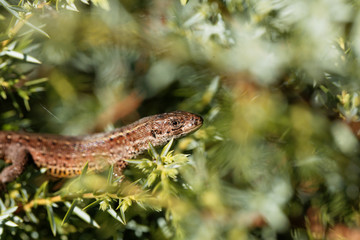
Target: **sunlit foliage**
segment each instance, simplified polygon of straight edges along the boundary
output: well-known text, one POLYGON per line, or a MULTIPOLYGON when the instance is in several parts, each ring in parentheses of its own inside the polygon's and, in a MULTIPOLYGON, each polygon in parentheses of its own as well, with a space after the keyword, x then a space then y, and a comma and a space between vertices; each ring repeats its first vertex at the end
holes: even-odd
POLYGON ((14 1, 0 0, 0 129, 75 135, 109 130, 129 123, 143 116, 179 109, 197 113, 204 117, 204 126, 194 134, 169 144, 162 149, 152 149, 143 158, 131 160, 121 179, 113 178, 112 168, 100 175, 85 171, 78 178, 65 181, 50 179, 32 165, 1 194, 0 234, 5 239, 175 239, 360 239, 359 200, 360 168, 359 142, 360 70, 358 56, 360 52, 360 4, 351 0, 322 0, 314 1, 292 0, 178 0, 128 1, 122 0, 62 1, 14 1))

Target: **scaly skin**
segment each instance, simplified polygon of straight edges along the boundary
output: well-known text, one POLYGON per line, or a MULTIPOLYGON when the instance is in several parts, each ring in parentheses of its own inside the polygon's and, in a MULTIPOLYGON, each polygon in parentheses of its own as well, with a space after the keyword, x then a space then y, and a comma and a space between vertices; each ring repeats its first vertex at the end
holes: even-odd
POLYGON ((0 159, 13 163, 6 167, 0 174, 0 184, 3 185, 16 179, 24 170, 27 162, 31 158, 38 167, 43 167, 47 168, 50 175, 57 177, 72 177, 80 174, 86 162, 88 162, 88 170, 100 171, 111 164, 114 164, 116 173, 120 174, 127 164, 123 160, 133 158, 145 152, 148 148, 149 142, 154 146, 159 146, 164 145, 172 138, 176 139, 184 136, 200 128, 203 122, 202 118, 196 114, 180 111, 160 114, 143 118, 131 124, 115 130, 111 132, 74 137, 45 134, 23 133, 0 131, 0 159))

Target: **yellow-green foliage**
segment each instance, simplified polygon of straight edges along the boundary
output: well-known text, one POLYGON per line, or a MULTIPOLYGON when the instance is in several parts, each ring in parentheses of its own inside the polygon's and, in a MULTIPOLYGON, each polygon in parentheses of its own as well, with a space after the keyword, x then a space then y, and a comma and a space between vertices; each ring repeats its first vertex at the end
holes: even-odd
POLYGON ((20 130, 74 135, 111 130, 144 116, 178 109, 198 113, 204 118, 204 126, 195 133, 156 150, 150 145, 150 152, 139 159, 128 159, 129 165, 121 178, 113 178, 113 167, 101 174, 88 173, 86 165, 80 177, 62 182, 54 181, 30 164, 23 175, 7 186, 7 191, 0 194, 0 234, 3 239, 279 239, 355 239, 359 234, 359 186, 360 182, 359 147, 359 101, 360 5, 353 0, 201 0, 146 1, 104 0, 12 1, 0 0, 0 125, 2 130, 20 130))

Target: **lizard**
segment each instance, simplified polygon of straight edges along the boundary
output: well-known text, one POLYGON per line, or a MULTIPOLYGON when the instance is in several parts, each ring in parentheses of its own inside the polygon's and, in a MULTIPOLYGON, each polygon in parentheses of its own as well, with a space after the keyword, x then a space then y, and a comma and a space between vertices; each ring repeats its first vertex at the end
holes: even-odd
POLYGON ((0 174, 0 186, 4 187, 8 183, 15 180, 25 169, 27 163, 32 160, 38 168, 46 168, 49 175, 60 178, 67 178, 76 176, 80 174, 86 162, 88 163, 88 170, 101 171, 107 166, 114 165, 114 173, 120 176, 127 163, 125 160, 134 158, 139 155, 144 153, 149 147, 149 143, 156 147, 164 145, 173 138, 177 139, 195 131, 201 127, 203 123, 203 119, 198 115, 192 113, 181 111, 176 111, 172 112, 159 114, 143 118, 133 123, 106 133, 97 133, 88 135, 76 136, 68 136, 38 133, 15 132, 7 131, 0 131, 0 159, 4 159, 6 163, 11 163, 11 165, 5 167, 0 174))

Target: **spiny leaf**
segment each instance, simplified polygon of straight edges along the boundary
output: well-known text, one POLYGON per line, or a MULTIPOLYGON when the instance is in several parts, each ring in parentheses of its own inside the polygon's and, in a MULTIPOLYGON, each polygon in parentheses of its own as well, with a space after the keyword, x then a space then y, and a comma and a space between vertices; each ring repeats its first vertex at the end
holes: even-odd
POLYGON ((41 62, 35 58, 26 54, 23 54, 23 53, 11 50, 7 50, 2 52, 1 51, 0 56, 8 55, 7 56, 17 59, 22 60, 29 63, 41 64, 41 62))
POLYGON ((145 161, 148 161, 148 159, 144 158, 143 159, 133 160, 134 159, 130 159, 122 160, 129 163, 138 164, 139 164, 145 161))
POLYGON ((1 212, 5 210, 6 209, 5 205, 0 197, 0 208, 1 212))
POLYGON ((73 209, 73 213, 75 214, 84 221, 88 223, 97 228, 100 228, 99 224, 94 220, 90 217, 90 215, 85 212, 78 207, 73 204, 69 205, 71 204, 69 202, 65 202, 65 205, 70 208, 74 205, 73 209))
POLYGON ((180 0, 181 5, 185 6, 189 1, 190 0, 180 0))
POLYGON ((159 156, 159 155, 151 143, 150 141, 149 143, 149 147, 148 151, 150 155, 151 156, 155 159, 158 160, 159 156))
MULTIPOLYGON (((34 199, 39 199, 37 198, 44 197, 47 193, 47 189, 48 181, 47 181, 43 183, 37 190, 34 196, 34 199)), ((36 206, 36 201, 35 203, 35 208, 36 206)))
POLYGON ((111 216, 120 222, 125 225, 125 223, 121 217, 117 214, 115 210, 110 207, 107 211, 111 216))
POLYGON ((3 215, 7 214, 11 214, 15 212, 17 210, 18 206, 14 206, 14 207, 9 208, 4 211, 3 210, 1 214, 3 215))
POLYGON ((45 91, 45 88, 43 87, 38 86, 36 87, 32 87, 28 89, 28 92, 31 93, 36 93, 45 91))
POLYGON ((210 85, 208 87, 202 98, 203 104, 205 105, 210 103, 213 98, 215 94, 218 89, 220 80, 220 78, 219 76, 215 76, 210 85))
POLYGON ((28 102, 29 98, 29 96, 27 92, 20 89, 18 89, 17 92, 20 97, 23 98, 25 106, 28 112, 30 109, 30 107, 28 102))
POLYGON ((14 11, 12 6, 8 4, 5 0, 0 0, 0 4, 3 5, 3 6, 6 10, 20 21, 24 22, 27 25, 37 31, 49 38, 51 37, 45 32, 32 24, 25 20, 21 18, 19 14, 15 11, 14 11))
POLYGON ((1 222, 10 217, 12 215, 10 214, 1 214, 0 217, 0 222, 1 222))
POLYGON ((158 172, 156 171, 152 171, 154 172, 151 172, 148 176, 144 186, 146 187, 150 187, 155 181, 158 177, 158 172))
POLYGON ((36 217, 34 213, 29 210, 27 210, 25 211, 27 216, 30 220, 32 222, 37 224, 38 222, 39 224, 39 221, 37 217, 36 217))
POLYGON ((120 209, 121 217, 124 223, 126 224, 125 212, 127 208, 128 207, 125 207, 121 206, 120 209))
POLYGON ((10 227, 18 227, 18 225, 12 221, 8 220, 10 221, 6 221, 5 224, 6 225, 10 227))
POLYGON ((112 164, 109 170, 107 181, 107 184, 110 185, 112 184, 113 179, 114 165, 112 164))
POLYGON ((48 81, 48 78, 38 78, 40 79, 35 79, 30 81, 26 81, 24 85, 26 86, 30 86, 42 83, 48 81))
POLYGON ((7 97, 6 92, 2 90, 0 93, 0 94, 3 99, 7 99, 7 97))
POLYGON ((92 3, 94 3, 94 5, 98 6, 102 8, 103 8, 103 9, 108 11, 110 9, 109 4, 107 0, 92 0, 92 3))
POLYGON ((143 209, 146 210, 146 208, 142 201, 136 201, 136 202, 138 205, 139 206, 143 209))
POLYGON ((162 157, 160 158, 164 158, 166 156, 170 149, 173 143, 174 139, 173 137, 165 146, 162 151, 160 156, 162 157))
POLYGON ((83 176, 85 176, 87 172, 88 168, 88 161, 87 161, 84 166, 81 173, 80 178, 81 179, 83 179, 83 176))
POLYGON ((84 211, 99 204, 102 200, 103 199, 99 199, 91 203, 82 209, 84 211))
MULTIPOLYGON (((69 208, 67 212, 64 217, 61 225, 62 225, 67 222, 71 215, 76 205, 77 201, 78 200, 74 199, 69 208)), ((66 206, 68 202, 65 202, 65 204, 66 206)))
POLYGON ((51 205, 49 204, 46 205, 46 206, 48 218, 50 225, 51 230, 54 236, 56 236, 56 224, 54 218, 54 213, 51 205))

